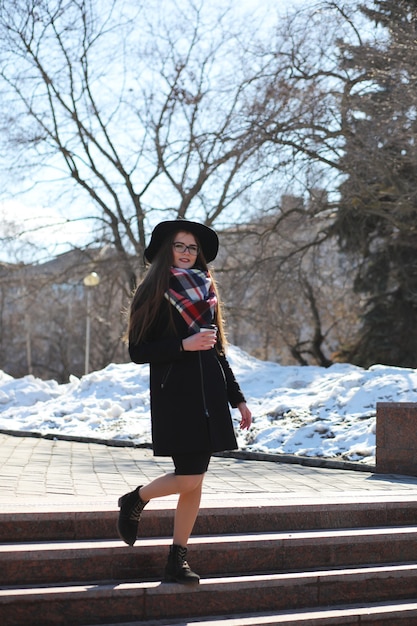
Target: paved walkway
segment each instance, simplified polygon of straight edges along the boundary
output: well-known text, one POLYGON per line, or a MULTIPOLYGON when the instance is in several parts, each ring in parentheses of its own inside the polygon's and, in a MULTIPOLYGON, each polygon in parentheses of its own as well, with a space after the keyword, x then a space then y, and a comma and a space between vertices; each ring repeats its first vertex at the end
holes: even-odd
MULTIPOLYGON (((99 444, 15 436, 0 434, 0 512, 60 510, 112 510, 117 508, 117 498, 134 487, 173 469, 170 459, 155 458, 150 450, 127 447, 113 447, 99 444)), ((417 477, 375 474, 366 472, 231 458, 213 457, 204 485, 203 506, 282 504, 308 502, 324 502, 417 500, 417 477)), ((176 496, 171 496, 151 502, 152 507, 175 506, 176 496)))

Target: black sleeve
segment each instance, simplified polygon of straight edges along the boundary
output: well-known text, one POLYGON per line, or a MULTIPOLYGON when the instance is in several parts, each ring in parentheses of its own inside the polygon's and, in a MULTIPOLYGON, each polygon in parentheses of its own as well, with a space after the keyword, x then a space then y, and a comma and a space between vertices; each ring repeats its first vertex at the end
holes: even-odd
POLYGON ((152 325, 147 334, 146 338, 136 345, 129 341, 129 354, 132 361, 139 364, 148 363, 159 363, 170 362, 184 358, 184 353, 182 349, 182 337, 186 338, 186 327, 180 331, 178 319, 175 324, 176 331, 171 326, 170 322, 171 318, 169 304, 164 300, 160 305, 159 313, 153 321, 152 325))
POLYGON ((184 358, 183 357, 182 345, 180 337, 168 337, 155 340, 144 341, 138 344, 129 343, 129 354, 132 361, 139 364, 148 363, 159 363, 170 362, 184 358))
POLYGON ((228 398, 230 405, 235 409, 240 402, 246 402, 245 398, 236 379, 228 361, 225 355, 218 355, 218 358, 225 374, 227 390, 228 398))

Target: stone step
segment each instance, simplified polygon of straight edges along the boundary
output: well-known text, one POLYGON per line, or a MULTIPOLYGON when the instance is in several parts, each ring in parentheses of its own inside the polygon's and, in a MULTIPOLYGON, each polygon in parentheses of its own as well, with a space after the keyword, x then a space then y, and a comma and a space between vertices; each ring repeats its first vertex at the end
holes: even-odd
POLYGON ((362 603, 358 605, 350 605, 338 606, 328 609, 286 611, 269 613, 236 614, 232 616, 223 616, 203 618, 188 618, 176 620, 156 620, 105 624, 101 626, 309 626, 411 626, 417 624, 417 602, 404 601, 392 603, 362 603))
MULTIPOLYGON (((216 575, 249 574, 256 572, 277 572, 304 571, 320 568, 417 561, 417 526, 403 527, 324 530, 203 536, 192 537, 189 544, 189 562, 204 577, 216 575)), ((127 546, 120 540, 77 541, 0 544, 0 585, 9 585, 117 580, 150 580, 160 578, 164 568, 171 538, 139 538, 134 548, 127 546)))
MULTIPOLYGON (((288 504, 280 506, 203 507, 200 511, 192 534, 196 535, 284 531, 295 529, 299 530, 383 526, 401 526, 417 524, 417 501, 407 501, 395 500, 386 502, 374 502, 310 504, 288 504)), ((115 509, 110 511, 70 511, 15 513, 0 513, 0 542, 6 542, 54 540, 111 539, 117 537, 116 524, 118 510, 115 502, 115 509)), ((172 532, 173 518, 173 508, 152 508, 152 504, 144 510, 141 522, 141 535, 149 537, 169 536, 172 532)))
POLYGON ((259 611, 272 613, 300 609, 317 610, 332 606, 373 602, 395 602, 414 599, 417 586, 417 562, 404 565, 395 564, 371 567, 275 574, 264 574, 203 579, 199 585, 189 586, 156 582, 140 582, 101 584, 82 584, 0 589, 0 612, 3 626, 39 625, 46 626, 98 624, 135 621, 166 620, 185 618, 197 617, 255 613, 259 611))

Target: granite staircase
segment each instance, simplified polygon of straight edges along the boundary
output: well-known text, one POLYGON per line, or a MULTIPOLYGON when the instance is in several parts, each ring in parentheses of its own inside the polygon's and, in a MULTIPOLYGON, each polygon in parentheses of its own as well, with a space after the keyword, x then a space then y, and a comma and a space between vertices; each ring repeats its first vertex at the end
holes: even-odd
POLYGON ((202 624, 209 626, 288 625, 386 625, 417 625, 417 501, 319 505, 315 504, 236 508, 208 508, 201 510, 189 548, 189 562, 202 577, 200 585, 189 587, 159 582, 167 556, 172 524, 172 511, 145 509, 141 523, 141 537, 132 549, 116 538, 115 527, 117 512, 18 513, 0 514, 0 626, 51 626, 133 625, 202 624))

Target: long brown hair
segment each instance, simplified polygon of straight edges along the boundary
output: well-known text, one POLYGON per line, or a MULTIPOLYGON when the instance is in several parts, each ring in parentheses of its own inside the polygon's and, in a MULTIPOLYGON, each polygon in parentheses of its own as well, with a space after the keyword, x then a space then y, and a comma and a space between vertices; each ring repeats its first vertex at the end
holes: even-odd
MULTIPOLYGON (((179 229, 164 241, 147 270, 145 277, 139 285, 133 297, 130 307, 127 336, 130 344, 138 344, 146 337, 164 299, 164 295, 169 287, 170 269, 173 262, 172 245, 178 232, 189 232, 179 229)), ((211 270, 210 271, 213 283, 213 288, 216 294, 218 303, 215 311, 214 321, 218 329, 218 336, 217 349, 223 354, 226 344, 222 311, 222 307, 216 283, 211 270)), ((197 238, 194 234, 190 233, 194 236, 199 247, 199 252, 194 267, 208 272, 208 267, 197 238)), ((172 315, 170 321, 171 328, 175 330, 172 315)), ((169 306, 170 314, 173 310, 169 306)))

